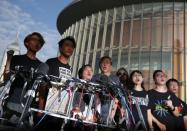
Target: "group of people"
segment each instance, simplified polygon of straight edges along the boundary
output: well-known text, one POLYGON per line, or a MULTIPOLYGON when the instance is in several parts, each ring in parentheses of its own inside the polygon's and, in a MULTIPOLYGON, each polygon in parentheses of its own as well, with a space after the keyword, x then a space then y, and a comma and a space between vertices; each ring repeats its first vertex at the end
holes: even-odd
MULTIPOLYGON (((78 74, 79 79, 82 79, 86 81, 109 83, 107 86, 111 86, 115 85, 114 88, 122 88, 129 110, 127 107, 123 107, 120 101, 112 94, 105 92, 99 93, 99 95, 94 95, 94 102, 95 113, 93 113, 92 122, 96 122, 107 123, 110 116, 112 120, 111 125, 120 123, 121 125, 117 130, 123 127, 128 130, 155 130, 168 131, 187 130, 187 107, 185 102, 178 98, 179 82, 175 79, 169 79, 167 82, 167 75, 161 70, 154 71, 153 75, 153 79, 155 83, 148 91, 145 90, 143 82, 144 78, 142 72, 138 70, 134 70, 129 75, 125 68, 121 68, 114 74, 112 70, 112 59, 108 56, 103 56, 99 62, 99 66, 101 73, 94 75, 92 67, 88 64, 84 65, 79 69, 78 74), (111 100, 114 104, 113 109, 109 117, 111 100)), ((22 94, 25 81, 27 81, 28 90, 32 84, 33 80, 30 80, 33 76, 28 73, 20 74, 16 76, 16 80, 12 84, 7 99, 3 104, 4 112, 2 117, 15 122, 19 119, 23 110, 23 107, 21 103, 22 94)), ((76 47, 76 43, 73 37, 69 36, 58 42, 60 55, 57 57, 48 59, 45 63, 48 65, 49 69, 47 75, 55 76, 55 77, 68 79, 72 77, 71 74, 73 69, 71 67, 68 63, 68 61, 76 47)), ((16 66, 21 66, 29 72, 36 69, 42 62, 36 57, 36 53, 41 49, 45 42, 41 34, 37 32, 34 32, 26 36, 24 40, 24 44, 27 49, 26 55, 19 55, 13 56, 10 66, 10 71, 15 69, 16 66)), ((43 116, 46 114, 39 112, 34 113, 32 130, 51 130, 60 131, 62 127, 66 130, 78 129, 83 130, 94 130, 98 127, 93 127, 93 125, 79 126, 74 127, 74 123, 68 122, 63 119, 49 115, 43 116)), ((33 107, 43 110, 45 109, 46 102, 51 85, 47 83, 44 83, 37 89, 33 103, 33 107)), ((78 110, 83 113, 90 100, 90 95, 86 94, 82 97, 80 90, 75 95, 75 99, 73 103, 73 110, 78 110), (83 105, 78 102, 82 100, 83 105)), ((113 129, 101 127, 97 130, 115 130, 113 129)))

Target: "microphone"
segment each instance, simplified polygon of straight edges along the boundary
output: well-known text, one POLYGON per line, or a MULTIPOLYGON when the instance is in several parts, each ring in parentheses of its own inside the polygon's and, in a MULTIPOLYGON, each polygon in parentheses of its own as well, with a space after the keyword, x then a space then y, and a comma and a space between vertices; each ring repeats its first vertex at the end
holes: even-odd
POLYGON ((48 78, 47 74, 49 70, 49 66, 45 63, 41 63, 35 71, 34 74, 35 72, 35 77, 36 79, 40 79, 47 78, 45 79, 49 80, 49 76, 48 78))
POLYGON ((78 82, 76 83, 86 84, 88 82, 86 80, 80 79, 73 77, 68 80, 71 82, 76 82, 74 83, 78 82))
POLYGON ((103 86, 106 90, 110 92, 114 95, 117 96, 119 91, 118 87, 119 89, 119 86, 110 80, 108 76, 104 75, 101 75, 100 78, 100 80, 96 80, 96 82, 97 82, 103 86))
POLYGON ((40 84, 43 80, 43 78, 46 78, 48 81, 48 77, 47 75, 49 68, 47 64, 45 63, 41 63, 35 71, 34 73, 35 77, 34 81, 30 89, 28 90, 27 91, 25 98, 26 97, 27 97, 26 102, 23 109, 22 113, 18 122, 18 128, 19 126, 24 119, 25 119, 28 114, 30 106, 35 96, 35 92, 37 88, 38 88, 40 84))

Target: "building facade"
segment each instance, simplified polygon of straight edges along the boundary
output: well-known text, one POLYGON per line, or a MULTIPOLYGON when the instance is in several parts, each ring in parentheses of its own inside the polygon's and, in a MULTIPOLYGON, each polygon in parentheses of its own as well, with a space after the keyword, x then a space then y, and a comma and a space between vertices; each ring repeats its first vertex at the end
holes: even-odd
POLYGON ((187 67, 186 63, 187 59, 186 51, 187 43, 187 1, 185 0, 111 0, 75 0, 60 13, 57 20, 57 27, 62 37, 70 36, 74 36, 77 42, 77 46, 73 56, 70 61, 73 68, 73 74, 75 77, 79 68, 84 64, 91 64, 94 70, 94 73, 98 73, 99 69, 98 62, 100 58, 105 55, 112 57, 113 63, 113 70, 115 71, 121 67, 125 67, 130 72, 133 70, 137 69, 142 71, 144 75, 145 88, 154 88, 154 85, 152 77, 154 70, 161 69, 165 71, 169 78, 175 78, 179 80, 181 84, 181 88, 180 95, 182 99, 186 100, 187 90, 186 91, 187 83, 186 85, 187 77, 187 67))

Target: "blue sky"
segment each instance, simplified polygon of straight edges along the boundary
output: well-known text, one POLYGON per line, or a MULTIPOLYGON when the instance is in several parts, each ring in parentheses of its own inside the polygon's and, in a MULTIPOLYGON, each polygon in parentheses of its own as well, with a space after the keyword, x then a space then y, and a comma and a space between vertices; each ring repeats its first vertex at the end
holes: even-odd
POLYGON ((51 57, 55 57, 57 53, 58 48, 57 47, 57 43, 60 39, 60 35, 56 27, 56 22, 58 15, 61 11, 63 9, 73 0, 52 0, 54 1, 48 0, 0 0, 0 64, 1 62, 3 53, 7 46, 9 44, 15 41, 17 32, 19 29, 20 33, 19 38, 19 42, 21 50, 21 54, 23 54, 27 51, 23 45, 23 40, 26 35, 32 32, 37 31, 41 33, 44 37, 46 41, 46 43, 37 56, 43 61, 51 57))

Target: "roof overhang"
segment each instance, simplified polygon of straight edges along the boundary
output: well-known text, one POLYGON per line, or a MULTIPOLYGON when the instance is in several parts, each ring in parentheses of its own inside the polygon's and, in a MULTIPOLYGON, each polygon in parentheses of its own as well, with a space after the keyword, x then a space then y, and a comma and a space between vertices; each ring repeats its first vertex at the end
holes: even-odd
MULTIPOLYGON (((159 2, 163 2, 163 0, 76 0, 74 1, 61 11, 57 19, 57 28, 60 34, 64 34, 62 33, 71 25, 77 21, 78 21, 82 18, 85 18, 86 16, 90 16, 91 14, 96 13, 103 10, 110 9, 115 7, 119 7, 125 5, 137 4, 142 3, 159 2)), ((164 0, 164 2, 173 2, 173 0, 164 0)), ((184 2, 184 0, 175 0, 175 2, 184 2)))

